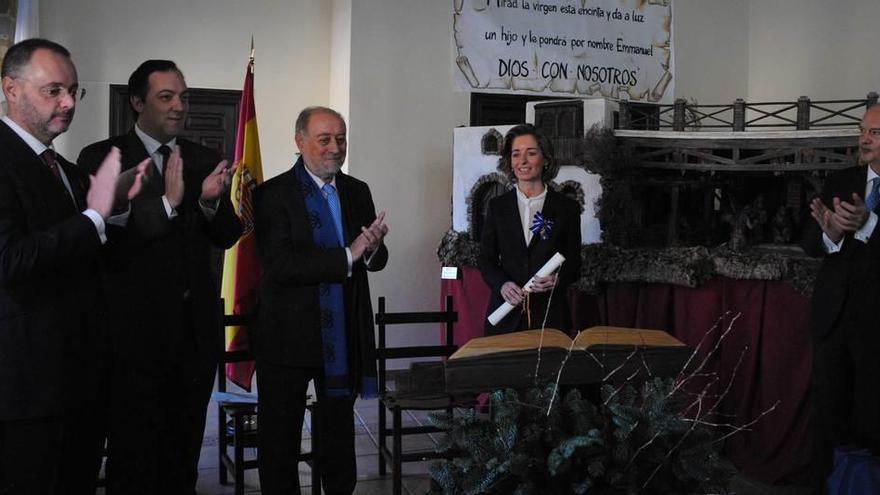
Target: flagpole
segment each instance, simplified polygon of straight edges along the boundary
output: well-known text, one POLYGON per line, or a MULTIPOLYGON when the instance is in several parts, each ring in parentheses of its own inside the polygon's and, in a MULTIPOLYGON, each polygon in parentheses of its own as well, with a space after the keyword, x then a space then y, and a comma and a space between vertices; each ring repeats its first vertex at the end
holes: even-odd
POLYGON ((254 72, 255 49, 254 44, 254 38, 252 33, 251 40, 251 49, 249 59, 249 70, 252 75, 254 72))

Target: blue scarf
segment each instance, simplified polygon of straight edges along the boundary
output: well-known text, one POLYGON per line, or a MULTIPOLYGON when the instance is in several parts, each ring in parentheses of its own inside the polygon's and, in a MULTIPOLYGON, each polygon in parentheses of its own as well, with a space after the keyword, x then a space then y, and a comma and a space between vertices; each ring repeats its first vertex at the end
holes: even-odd
MULTIPOLYGON (((347 341, 346 336, 346 324, 343 287, 342 283, 320 283, 319 289, 320 321, 324 355, 324 392, 326 396, 347 396, 351 394, 349 378, 347 341)), ((314 244, 321 249, 328 249, 344 247, 344 240, 339 238, 327 201, 313 179, 303 166, 294 168, 311 222, 314 244)))

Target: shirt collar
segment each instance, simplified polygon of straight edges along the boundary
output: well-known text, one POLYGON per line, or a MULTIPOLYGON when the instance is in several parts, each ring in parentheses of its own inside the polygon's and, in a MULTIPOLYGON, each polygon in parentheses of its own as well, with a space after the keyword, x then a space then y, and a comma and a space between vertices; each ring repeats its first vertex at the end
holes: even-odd
MULTIPOLYGON (((303 166, 309 176, 313 179, 317 186, 320 191, 326 183, 319 177, 313 174, 305 164, 303 160, 303 166)), ((336 189, 336 179, 335 174, 329 183, 329 184, 333 185, 336 189)))
POLYGON ((52 149, 51 145, 47 146, 20 126, 10 118, 7 116, 3 116, 2 120, 39 156, 47 149, 52 149))
POLYGON ((176 137, 171 139, 166 143, 161 143, 146 133, 135 123, 134 129, 137 136, 141 140, 150 156, 154 155, 160 147, 164 144, 172 148, 176 145, 176 137))
POLYGON ((873 169, 870 165, 867 165, 868 172, 867 173, 867 182, 870 183, 875 178, 880 177, 873 169))
POLYGON ((531 197, 527 197, 519 188, 520 187, 515 187, 516 192, 518 200, 522 202, 527 203, 542 200, 546 197, 547 191, 547 186, 545 185, 543 192, 536 196, 531 197))

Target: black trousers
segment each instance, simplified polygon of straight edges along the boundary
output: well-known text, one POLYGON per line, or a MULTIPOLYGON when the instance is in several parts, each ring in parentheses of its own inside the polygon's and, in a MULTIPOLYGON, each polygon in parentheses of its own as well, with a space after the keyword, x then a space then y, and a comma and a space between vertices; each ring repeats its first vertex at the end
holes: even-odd
POLYGON ((326 495, 350 495, 354 490, 356 483, 356 467, 354 441, 354 397, 327 397, 322 395, 322 384, 323 370, 312 368, 300 368, 281 366, 257 361, 257 380, 259 391, 258 441, 259 449, 259 471, 262 493, 266 495, 301 494, 298 471, 298 457, 300 452, 306 395, 309 381, 315 378, 318 397, 318 421, 313 421, 313 426, 317 426, 320 443, 318 454, 322 487, 326 495))
POLYGON ((839 321, 830 334, 813 338, 812 414, 814 446, 813 465, 814 485, 819 488, 832 471, 833 451, 836 446, 849 445, 871 449, 875 455, 880 454, 880 394, 877 389, 880 378, 880 326, 869 313, 873 309, 859 301, 859 304, 847 304, 839 321))
POLYGON ((184 321, 180 333, 181 337, 168 345, 165 355, 140 345, 132 346, 130 342, 117 342, 114 348, 111 375, 108 444, 107 495, 165 495, 194 495, 205 424, 206 412, 216 373, 216 361, 199 354, 193 335, 191 321, 184 321))
POLYGON ((62 424, 59 418, 43 418, 0 421, 0 495, 50 495, 54 493, 59 469, 62 434, 62 424))

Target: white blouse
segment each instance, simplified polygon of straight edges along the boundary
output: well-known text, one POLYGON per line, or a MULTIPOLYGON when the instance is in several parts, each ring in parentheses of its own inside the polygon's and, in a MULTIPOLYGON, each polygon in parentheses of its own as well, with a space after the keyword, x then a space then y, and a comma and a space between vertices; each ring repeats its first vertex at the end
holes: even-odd
POLYGON ((535 214, 541 211, 546 198, 547 190, 546 185, 544 191, 539 195, 529 198, 517 187, 516 190, 518 207, 526 246, 530 243, 534 233, 529 229, 532 225, 535 214))

